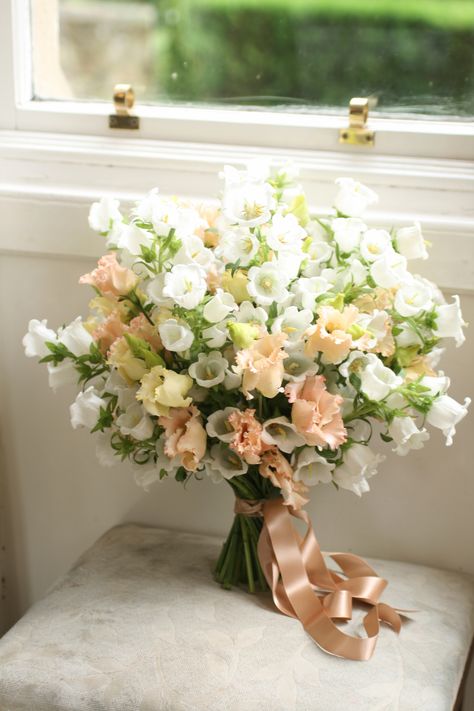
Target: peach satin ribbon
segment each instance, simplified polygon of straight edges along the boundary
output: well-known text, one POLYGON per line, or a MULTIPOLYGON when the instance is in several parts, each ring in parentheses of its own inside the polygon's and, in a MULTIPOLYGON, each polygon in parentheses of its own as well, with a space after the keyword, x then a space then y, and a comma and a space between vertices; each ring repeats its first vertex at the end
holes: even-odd
POLYGON ((296 510, 283 504, 283 498, 262 501, 248 501, 236 499, 235 513, 253 516, 263 515, 264 523, 258 543, 258 555, 265 577, 272 592, 275 605, 283 614, 297 618, 319 647, 332 655, 355 660, 367 660, 372 656, 378 636, 380 621, 390 624, 395 631, 399 633, 401 626, 401 617, 395 609, 378 601, 387 584, 364 560, 354 554, 336 553, 325 553, 342 569, 343 577, 328 569, 306 512, 296 510), (341 631, 332 620, 348 620, 352 618, 352 603, 354 599, 373 606, 362 621, 368 637, 361 638, 349 635, 341 631), (302 520, 308 528, 302 539, 291 522, 292 516, 302 520))

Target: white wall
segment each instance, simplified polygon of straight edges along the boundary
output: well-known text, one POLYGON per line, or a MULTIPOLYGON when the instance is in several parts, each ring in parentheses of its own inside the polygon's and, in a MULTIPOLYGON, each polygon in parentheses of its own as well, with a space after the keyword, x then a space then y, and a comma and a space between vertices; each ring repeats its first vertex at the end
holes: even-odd
MULTIPOLYGON (((56 257, 22 252, 0 255, 0 302, 2 315, 1 384, 1 435, 4 452, 4 483, 6 487, 9 621, 13 621, 52 584, 95 539, 111 526, 128 520, 184 530, 225 534, 232 517, 232 495, 226 484, 216 486, 206 481, 192 483, 186 490, 171 480, 146 493, 136 487, 126 464, 103 470, 96 462, 89 433, 70 429, 68 406, 74 395, 74 388, 54 394, 48 389, 46 368, 24 357, 20 341, 30 317, 47 317, 54 328, 84 312, 91 292, 77 284, 78 277, 94 265, 91 257, 56 257)), ((467 418, 460 426, 453 448, 446 449, 441 435, 435 431, 428 447, 404 459, 390 454, 377 477, 371 480, 372 492, 360 500, 351 493, 321 486, 313 490, 309 510, 322 545, 331 550, 350 550, 367 555, 406 560, 474 573, 474 519, 472 512, 474 481, 472 462, 472 419, 467 418)), ((460 399, 473 392, 472 368, 474 345, 472 337, 462 349, 451 349, 444 363, 452 379, 452 394, 460 399)), ((68 240, 66 213, 72 222, 71 231, 83 230, 90 246, 85 206, 76 206, 67 214, 63 205, 52 203, 45 207, 53 229, 63 224, 62 239, 68 240)), ((15 202, 22 207, 10 224, 17 233, 19 247, 25 242, 25 230, 38 231, 35 206, 15 202)), ((474 296, 470 293, 462 297, 466 320, 474 323, 474 296)), ((435 254, 445 247, 435 242, 434 249, 435 254)), ((100 240, 93 249, 100 253, 100 240)))

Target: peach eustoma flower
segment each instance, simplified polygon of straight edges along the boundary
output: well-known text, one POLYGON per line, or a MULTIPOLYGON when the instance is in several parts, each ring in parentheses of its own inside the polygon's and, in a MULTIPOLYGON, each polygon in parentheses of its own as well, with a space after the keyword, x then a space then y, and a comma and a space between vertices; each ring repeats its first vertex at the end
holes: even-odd
POLYGON ((292 404, 291 418, 298 432, 304 437, 306 444, 313 446, 324 447, 328 446, 333 450, 346 441, 347 433, 343 422, 340 408, 343 401, 342 396, 329 394, 325 386, 325 378, 321 376, 309 376, 302 382, 291 383, 286 386, 285 393, 292 404))
POLYGON ((277 447, 271 447, 263 454, 259 468, 260 475, 264 477, 269 478, 273 485, 281 490, 285 505, 291 506, 296 509, 301 508, 309 501, 302 495, 307 492, 306 486, 301 482, 295 482, 293 479, 293 469, 283 454, 279 451, 277 447))
POLYGON ((160 416, 158 420, 159 425, 165 429, 165 441, 164 452, 171 459, 180 455, 182 466, 188 471, 196 471, 200 462, 205 455, 207 435, 202 423, 199 411, 195 405, 185 408, 171 408, 167 416, 160 416))
POLYGON ((117 339, 120 338, 129 330, 127 325, 121 319, 120 312, 115 310, 107 316, 107 317, 102 323, 98 324, 92 334, 92 336, 99 346, 102 353, 107 353, 117 339))
POLYGON ((144 340, 150 344, 153 349, 157 352, 163 349, 161 339, 156 326, 148 321, 144 314, 140 314, 132 319, 129 325, 129 332, 134 335, 144 340))
POLYGON ((118 262, 115 253, 105 255, 99 259, 97 268, 91 272, 80 277, 79 284, 88 284, 94 286, 102 295, 115 297, 128 294, 137 284, 138 278, 130 269, 121 266, 118 262))
POLYGON ((247 399, 251 398, 251 391, 258 390, 265 398, 274 398, 281 388, 284 372, 283 361, 288 355, 282 348, 288 337, 285 333, 268 334, 254 341, 249 348, 239 351, 236 355, 237 366, 233 367, 235 371, 243 376, 242 385, 242 390, 247 399))
POLYGON ((236 452, 249 464, 257 464, 260 462, 262 453, 269 448, 261 439, 263 428, 260 422, 255 419, 255 409, 247 409, 243 411, 234 411, 227 420, 236 433, 229 446, 236 452))
POLYGON ((359 313, 358 309, 353 305, 345 306, 342 312, 331 306, 322 306, 318 311, 318 321, 306 331, 307 339, 305 346, 305 354, 313 359, 319 351, 323 354, 324 363, 339 363, 347 356, 352 345, 352 337, 348 331, 355 322, 359 313))

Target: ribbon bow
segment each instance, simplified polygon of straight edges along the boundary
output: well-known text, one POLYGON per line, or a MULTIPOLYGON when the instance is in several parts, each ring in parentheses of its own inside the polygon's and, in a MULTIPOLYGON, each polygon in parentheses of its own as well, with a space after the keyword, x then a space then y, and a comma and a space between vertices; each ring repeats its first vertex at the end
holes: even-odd
POLYGON ((343 577, 328 569, 307 513, 284 505, 282 498, 261 501, 245 501, 237 498, 235 512, 253 516, 263 515, 264 522, 258 543, 258 556, 264 575, 272 592, 274 604, 283 614, 299 619, 305 630, 323 650, 336 656, 360 661, 369 659, 373 653, 379 632, 379 622, 386 622, 398 633, 401 628, 401 617, 395 609, 379 600, 387 584, 365 561, 356 555, 343 553, 325 553, 342 569, 343 577), (363 638, 351 636, 338 628, 334 620, 348 620, 352 618, 352 605, 354 599, 373 606, 364 618, 363 623, 367 636, 363 638), (292 525, 291 516, 302 520, 307 526, 303 539, 292 525))

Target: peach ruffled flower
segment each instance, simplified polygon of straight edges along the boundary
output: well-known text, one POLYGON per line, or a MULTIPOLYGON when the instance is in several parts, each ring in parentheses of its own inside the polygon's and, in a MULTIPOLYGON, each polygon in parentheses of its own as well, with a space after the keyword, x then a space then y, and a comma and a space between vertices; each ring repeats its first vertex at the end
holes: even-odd
POLYGON ((121 314, 117 311, 112 311, 102 323, 98 324, 92 334, 92 336, 99 345, 101 352, 105 354, 108 352, 117 339, 121 338, 128 330, 128 326, 121 320, 121 314))
POLYGON ((285 505, 291 506, 296 509, 302 508, 309 500, 303 496, 307 491, 306 486, 301 482, 295 482, 293 479, 293 469, 287 460, 277 447, 272 447, 263 454, 259 468, 260 475, 266 478, 269 478, 273 485, 281 490, 285 505))
POLYGON ((88 284, 94 286, 102 295, 115 297, 128 294, 136 285, 138 281, 138 277, 129 269, 120 265, 117 260, 115 253, 105 255, 99 259, 97 268, 91 272, 80 277, 79 284, 88 284))
POLYGON ((309 376, 303 382, 289 383, 285 389, 285 393, 292 404, 291 419, 297 430, 304 438, 309 446, 328 447, 333 450, 346 441, 347 433, 342 419, 341 408, 344 399, 338 395, 333 395, 327 391, 324 376, 309 376))
POLYGON ((384 289, 380 287, 377 287, 369 293, 360 295, 353 303, 361 312, 370 313, 376 310, 384 310, 392 307, 394 296, 393 290, 384 289))
POLYGON ((331 306, 322 306, 318 311, 318 321, 306 331, 307 341, 305 345, 305 354, 313 359, 318 352, 322 352, 325 363, 339 363, 346 358, 352 345, 352 338, 348 330, 355 322, 359 313, 358 309, 354 305, 345 306, 342 312, 331 306))
POLYGON ((207 204, 203 204, 198 207, 199 215, 202 217, 206 224, 198 228, 194 233, 202 239, 206 247, 215 248, 219 242, 219 232, 217 226, 218 221, 221 214, 220 210, 217 205, 207 204))
POLYGON ((178 455, 181 459, 181 464, 188 471, 196 471, 205 453, 207 436, 201 420, 199 411, 194 405, 186 408, 171 408, 167 416, 160 416, 158 420, 159 425, 165 429, 165 439, 164 452, 171 460, 178 455))
POLYGON ((263 428, 260 422, 255 419, 255 409, 247 409, 243 411, 235 411, 229 416, 228 421, 231 426, 235 431, 235 435, 230 444, 231 449, 238 453, 248 464, 258 464, 261 460, 261 454, 270 447, 261 440, 263 428))
POLYGON ((249 400, 252 396, 250 392, 257 389, 264 397, 271 398, 275 397, 281 388, 284 372, 283 361, 288 355, 282 348, 288 337, 285 333, 268 334, 254 341, 250 347, 236 353, 237 366, 233 369, 243 376, 242 385, 242 391, 249 400))
POLYGON ((144 340, 150 344, 153 349, 157 352, 163 349, 162 342, 157 327, 149 322, 143 314, 140 314, 131 320, 129 326, 129 332, 134 335, 144 340))

